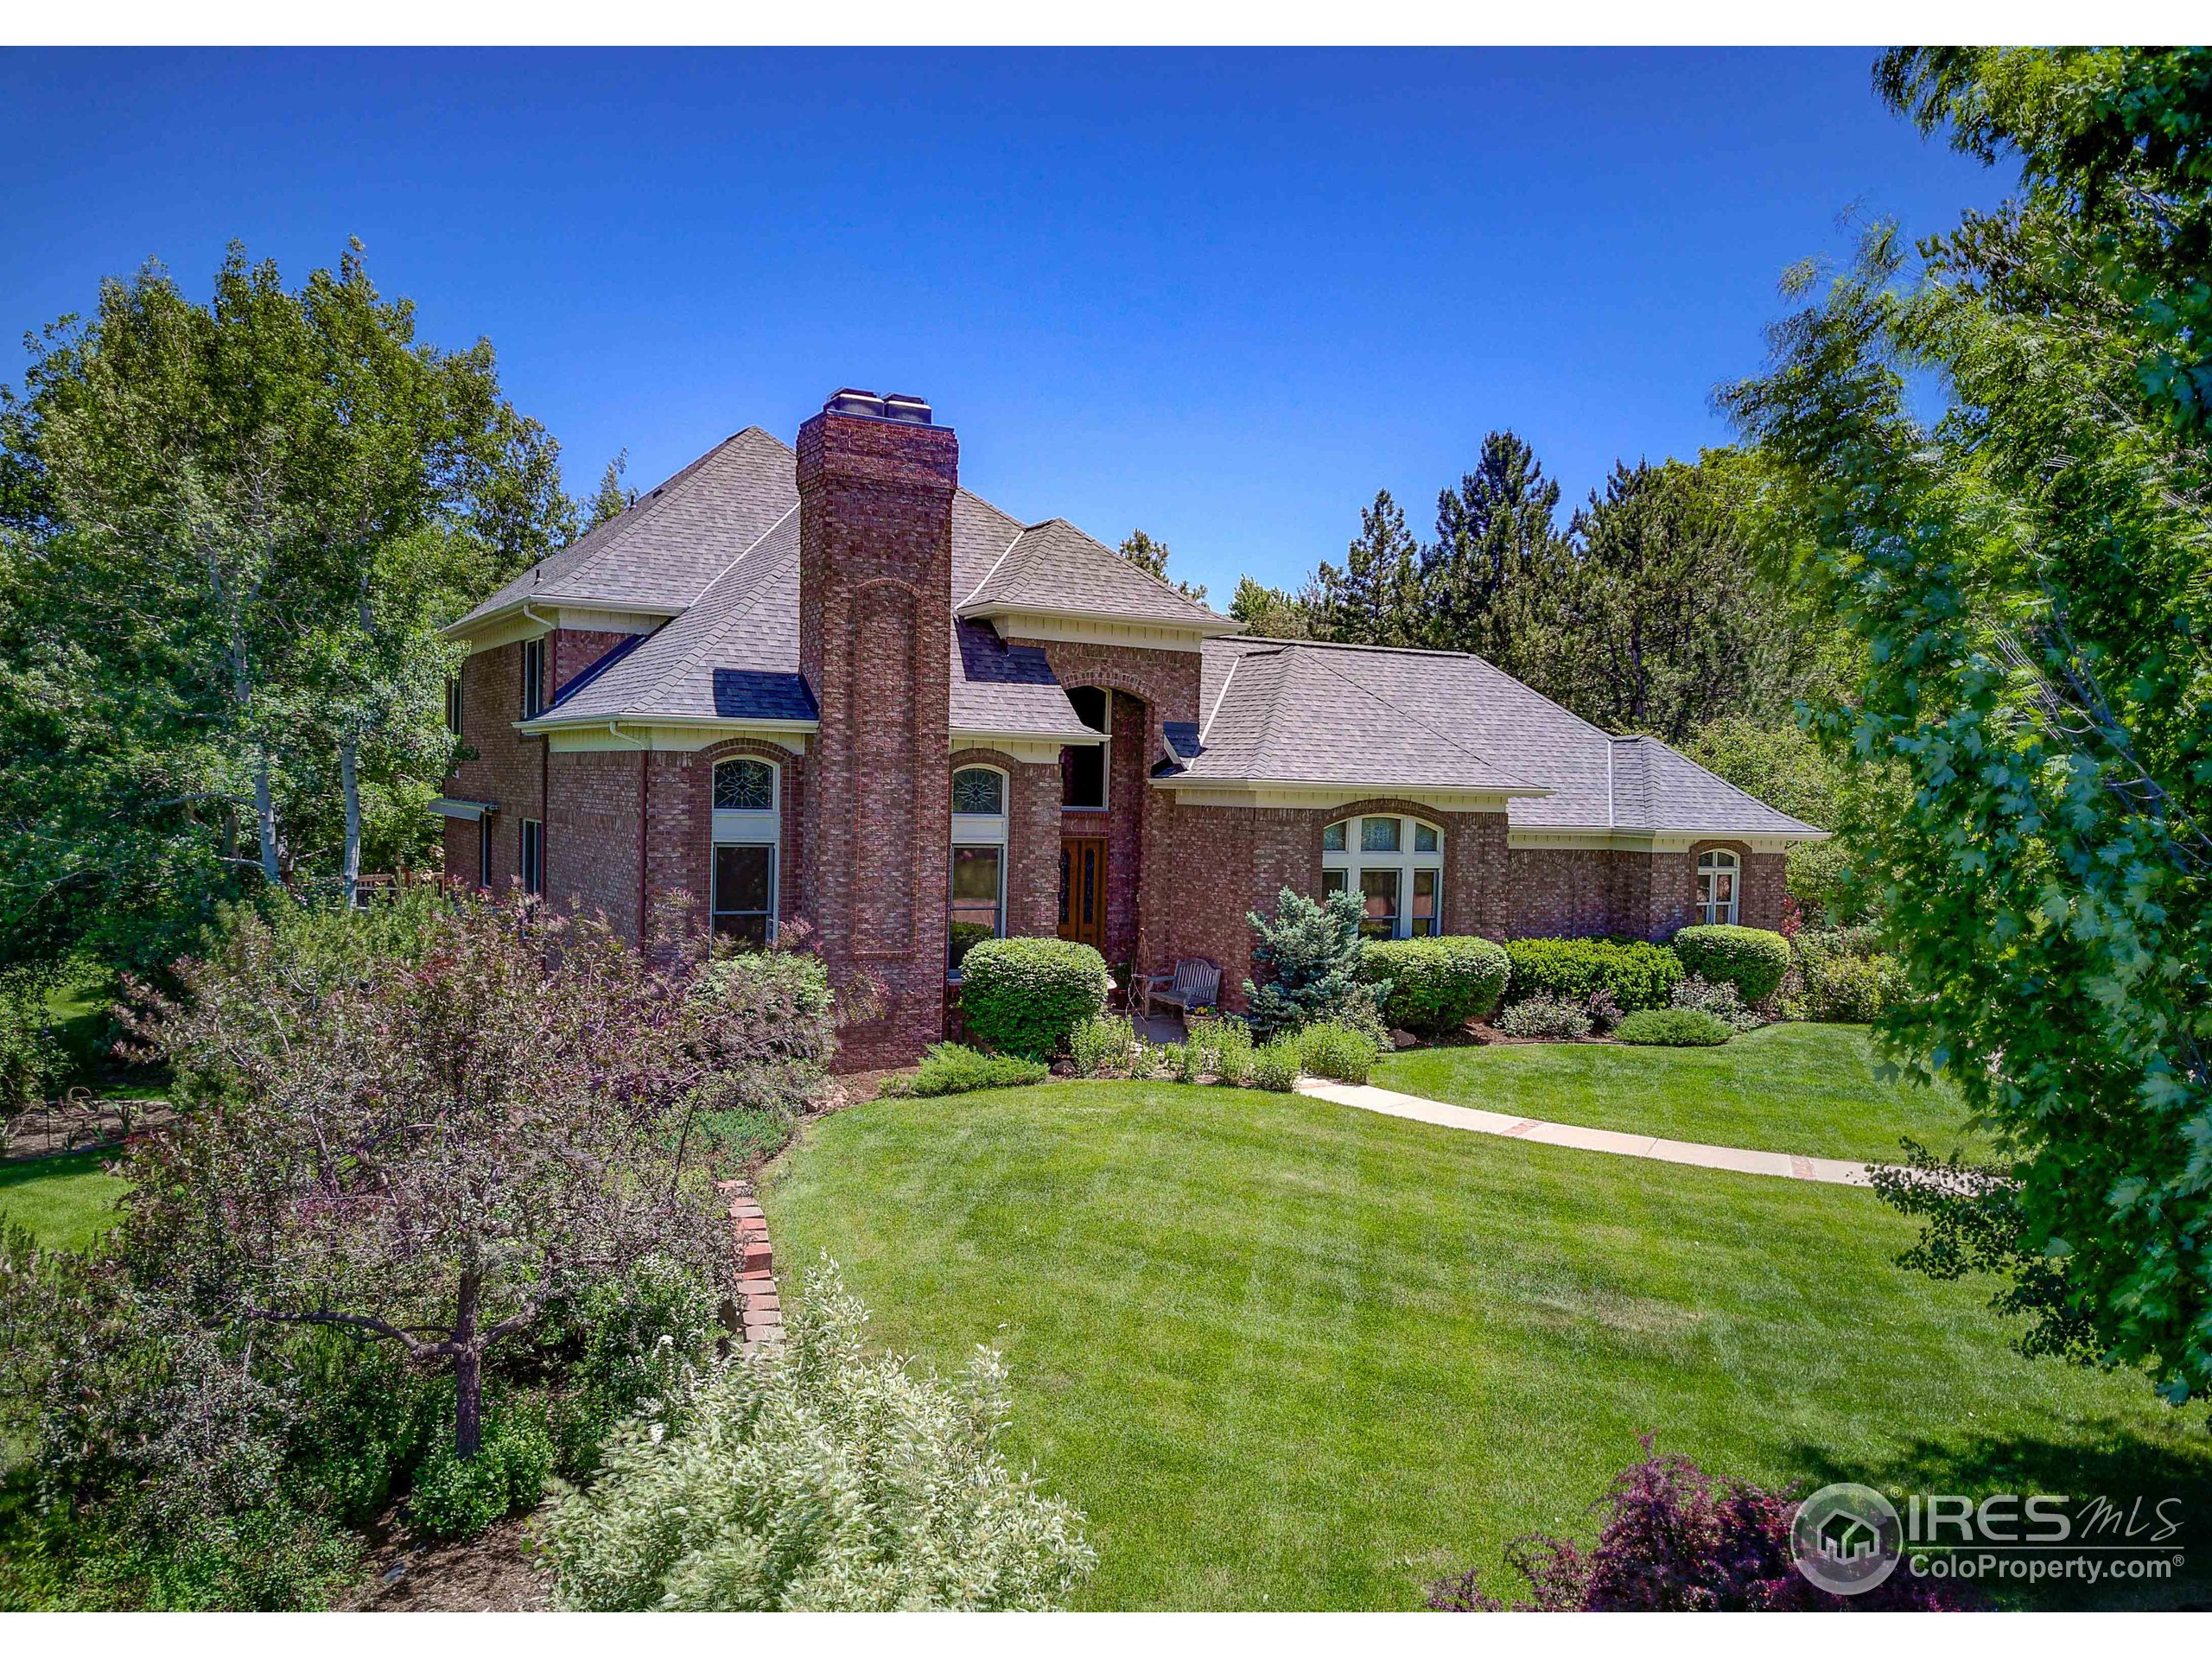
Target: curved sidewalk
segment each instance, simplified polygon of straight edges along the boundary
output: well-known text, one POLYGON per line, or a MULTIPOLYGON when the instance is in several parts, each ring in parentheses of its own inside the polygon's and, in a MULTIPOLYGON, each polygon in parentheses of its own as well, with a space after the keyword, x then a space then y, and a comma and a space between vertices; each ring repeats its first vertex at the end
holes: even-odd
POLYGON ((1871 1185, 1866 1163, 1677 1141, 1498 1114, 1375 1087, 1301 1077, 1297 1085, 1300 1093, 1369 1111, 1477 1133, 1700 1167, 1862 1187, 1871 1185))

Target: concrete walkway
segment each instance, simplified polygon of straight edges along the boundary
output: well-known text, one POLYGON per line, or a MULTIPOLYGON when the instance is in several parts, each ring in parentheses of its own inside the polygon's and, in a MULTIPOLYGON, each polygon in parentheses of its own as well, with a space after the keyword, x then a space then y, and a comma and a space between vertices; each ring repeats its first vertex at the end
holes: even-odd
POLYGON ((1376 1087, 1301 1077, 1297 1086, 1300 1093, 1368 1111, 1478 1133, 1690 1166, 1839 1185, 1869 1186, 1868 1166, 1859 1162, 1689 1142, 1520 1117, 1452 1104, 1376 1087))

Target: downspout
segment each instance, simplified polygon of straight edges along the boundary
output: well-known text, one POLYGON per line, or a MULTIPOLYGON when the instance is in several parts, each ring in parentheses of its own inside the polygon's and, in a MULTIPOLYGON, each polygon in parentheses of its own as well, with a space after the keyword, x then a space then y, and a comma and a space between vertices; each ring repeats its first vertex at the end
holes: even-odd
MULTIPOLYGON (((550 842, 550 737, 540 734, 540 821, 541 898, 544 898, 550 887, 550 871, 546 868, 546 849, 550 842)), ((549 635, 557 631, 554 624, 533 613, 526 601, 521 608, 526 619, 547 627, 549 635)), ((550 653, 545 666, 545 676, 557 686, 557 665, 550 653)), ((553 700, 545 685, 534 688, 534 695, 544 697, 544 705, 537 712, 543 714, 553 700)))

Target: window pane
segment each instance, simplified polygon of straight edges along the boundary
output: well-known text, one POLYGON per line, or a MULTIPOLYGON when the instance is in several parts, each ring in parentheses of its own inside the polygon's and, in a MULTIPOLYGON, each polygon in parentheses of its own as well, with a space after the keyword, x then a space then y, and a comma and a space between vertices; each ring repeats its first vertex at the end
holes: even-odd
POLYGON ((1419 853, 1436 853, 1439 849, 1438 832, 1433 827, 1424 824, 1416 823, 1414 830, 1414 850, 1419 853))
POLYGON ((1064 804, 1071 807, 1101 808, 1106 805, 1105 746, 1070 746, 1063 750, 1064 788, 1064 804))
POLYGON ((1071 855, 1065 844, 1060 850, 1059 861, 1058 923, 1063 928, 1068 925, 1070 913, 1070 874, 1071 855))
POLYGON ((751 914, 720 914, 714 917, 713 928, 716 936, 764 948, 767 943, 768 917, 764 913, 751 914))
POLYGON ((1415 936, 1435 936, 1438 932, 1438 872, 1432 870, 1414 871, 1410 927, 1410 932, 1415 936))
POLYGON ((714 848, 714 908, 716 912, 758 912, 764 915, 769 911, 771 849, 765 845, 721 845, 714 848))
POLYGON ((989 768, 972 767, 956 772, 952 782, 952 810, 957 814, 995 817, 1004 814, 1003 775, 989 768))
POLYGON ((1400 850, 1400 821, 1395 818, 1370 817, 1361 820, 1361 850, 1364 852, 1396 852, 1400 850))
POLYGON ((714 807, 724 810, 768 810, 773 807, 773 771, 768 763, 755 760, 737 760, 718 762, 714 771, 714 807))
POLYGON ((1325 826, 1323 834, 1323 849, 1327 852, 1341 852, 1346 850, 1346 823, 1342 820, 1325 826))
POLYGON ((1000 892, 1000 849, 995 847, 957 847, 952 849, 952 894, 957 910, 963 906, 985 905, 995 912, 1000 892))
POLYGON ((1732 902, 1734 896, 1734 880, 1732 873, 1722 872, 1716 875, 1713 890, 1713 896, 1716 902, 1724 905, 1732 902))
POLYGON ((1346 885, 1346 872, 1341 869, 1328 869, 1322 872, 1321 891, 1325 894, 1344 891, 1346 885))
POLYGON ((1078 686, 1069 690, 1066 695, 1080 721, 1095 732, 1104 733, 1109 732, 1108 694, 1103 688, 1078 686))
POLYGON ((1399 873, 1394 869, 1360 871, 1360 884, 1364 903, 1361 931, 1363 936, 1376 938, 1395 938, 1399 903, 1399 873))

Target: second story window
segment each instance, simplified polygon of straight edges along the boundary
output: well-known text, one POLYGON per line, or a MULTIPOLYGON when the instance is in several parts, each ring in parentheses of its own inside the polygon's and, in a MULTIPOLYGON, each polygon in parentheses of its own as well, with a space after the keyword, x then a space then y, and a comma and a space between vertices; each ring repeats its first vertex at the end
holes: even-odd
POLYGON ((445 714, 447 728, 451 735, 457 737, 462 734, 463 709, 463 697, 461 677, 457 673, 447 681, 445 696, 445 714))
POLYGON ((542 712, 546 704, 546 645, 543 637, 524 642, 521 651, 522 693, 521 697, 521 715, 524 719, 532 718, 542 712))
MULTIPOLYGON (((1070 744, 1063 749, 1064 806, 1080 810, 1103 810, 1109 805, 1108 785, 1110 741, 1091 745, 1070 744)), ((1081 724, 1103 735, 1110 732, 1111 694, 1104 688, 1080 686, 1067 689, 1067 696, 1081 724)))

